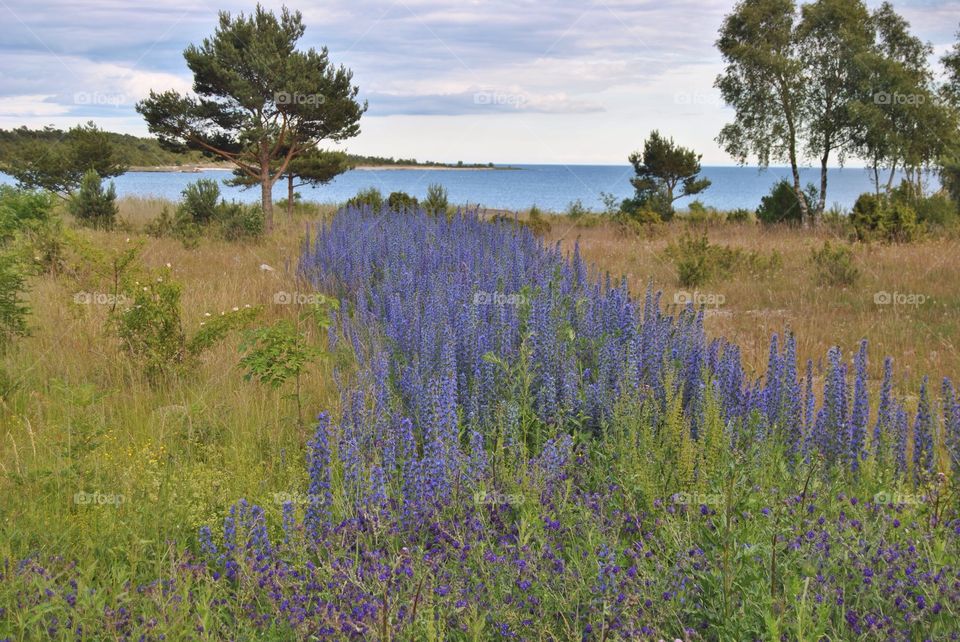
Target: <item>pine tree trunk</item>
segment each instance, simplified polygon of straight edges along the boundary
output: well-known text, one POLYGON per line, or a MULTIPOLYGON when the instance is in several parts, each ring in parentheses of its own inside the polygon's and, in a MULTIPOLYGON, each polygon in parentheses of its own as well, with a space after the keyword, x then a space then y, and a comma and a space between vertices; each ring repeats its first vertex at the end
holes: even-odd
POLYGON ((292 174, 289 174, 287 177, 288 186, 287 209, 288 217, 292 217, 293 213, 293 205, 295 193, 294 192, 294 178, 292 174))

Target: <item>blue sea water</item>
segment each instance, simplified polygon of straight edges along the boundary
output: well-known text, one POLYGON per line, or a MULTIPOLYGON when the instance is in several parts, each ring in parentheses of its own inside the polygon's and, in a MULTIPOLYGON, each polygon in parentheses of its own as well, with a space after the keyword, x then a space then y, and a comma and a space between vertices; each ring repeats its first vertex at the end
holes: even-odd
MULTIPOLYGON (((525 209, 536 204, 541 210, 563 212, 571 202, 578 201, 597 212, 603 208, 602 193, 608 193, 622 199, 633 195, 630 181, 633 171, 629 165, 515 165, 519 169, 503 170, 396 170, 355 169, 339 176, 330 183, 317 188, 301 187, 297 190, 304 199, 327 203, 342 202, 364 188, 375 187, 385 194, 395 191, 403 191, 418 197, 425 196, 428 185, 438 182, 447 188, 451 204, 465 204, 512 210, 525 209)), ((713 182, 698 198, 705 203, 718 209, 755 208, 777 180, 789 177, 789 168, 705 167, 702 174, 713 182)), ((231 177, 228 170, 208 170, 201 173, 160 172, 129 172, 114 179, 118 195, 155 196, 176 200, 185 186, 201 177, 221 180, 231 177)), ((867 170, 860 168, 831 168, 828 177, 827 204, 849 209, 861 193, 873 190, 867 170)), ((259 188, 244 190, 233 187, 222 187, 229 198, 250 202, 259 201, 259 188)), ((802 182, 819 184, 819 170, 802 169, 802 182)), ((275 185, 275 199, 286 197, 286 183, 275 185)), ((677 207, 682 210, 691 199, 677 200, 677 207)), ((0 183, 10 183, 10 178, 0 174, 0 183)))

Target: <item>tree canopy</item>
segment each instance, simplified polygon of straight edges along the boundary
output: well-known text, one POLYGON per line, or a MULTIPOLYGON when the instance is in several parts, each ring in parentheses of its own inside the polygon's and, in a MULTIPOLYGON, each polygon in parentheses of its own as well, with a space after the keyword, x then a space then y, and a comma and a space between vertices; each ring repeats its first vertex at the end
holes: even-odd
POLYGON ((672 203, 679 198, 697 194, 708 188, 711 183, 709 179, 698 177, 701 171, 700 156, 690 149, 677 145, 672 138, 663 137, 658 130, 654 130, 647 139, 642 153, 638 151, 631 154, 628 159, 635 171, 635 177, 630 181, 636 192, 633 204, 642 207, 648 207, 668 219, 673 210, 672 203))
POLYGON ((341 141, 359 134, 359 119, 367 107, 357 99, 359 89, 352 84, 352 71, 331 64, 327 49, 299 51, 296 47, 305 30, 300 13, 283 8, 279 17, 258 5, 253 15, 220 13, 219 25, 212 37, 204 39, 200 46, 190 45, 183 55, 194 77, 193 95, 182 95, 175 91, 153 92, 136 106, 160 142, 169 149, 193 149, 233 162, 238 170, 261 185, 261 200, 268 228, 272 223, 272 188, 294 159, 314 149, 321 140, 341 141))
POLYGON ((0 170, 12 176, 20 186, 29 189, 47 190, 65 197, 74 193, 80 186, 86 173, 93 170, 102 178, 110 178, 121 174, 127 170, 110 136, 90 122, 85 125, 79 125, 65 132, 50 128, 41 131, 42 135, 30 136, 26 130, 14 130, 17 136, 6 136, 3 142, 3 157, 0 161, 0 170), (10 139, 15 139, 15 144, 9 144, 10 139))

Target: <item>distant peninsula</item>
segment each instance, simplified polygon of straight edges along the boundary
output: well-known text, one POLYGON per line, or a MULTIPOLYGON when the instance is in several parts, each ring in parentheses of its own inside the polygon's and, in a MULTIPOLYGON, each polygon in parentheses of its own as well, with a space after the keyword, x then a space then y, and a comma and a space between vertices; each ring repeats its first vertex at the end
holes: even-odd
MULTIPOLYGON (((200 172, 208 170, 231 169, 231 164, 209 158, 198 151, 174 152, 163 148, 156 138, 135 136, 113 132, 105 132, 116 149, 119 161, 131 171, 174 172, 200 172)), ((401 158, 348 154, 348 160, 352 168, 366 170, 501 170, 520 169, 514 166, 496 165, 492 163, 444 163, 433 161, 419 161, 413 158, 401 158)), ((25 148, 35 142, 56 142, 64 137, 65 131, 50 126, 40 129, 31 129, 24 127, 6 130, 0 128, 0 164, 18 157, 25 148)))

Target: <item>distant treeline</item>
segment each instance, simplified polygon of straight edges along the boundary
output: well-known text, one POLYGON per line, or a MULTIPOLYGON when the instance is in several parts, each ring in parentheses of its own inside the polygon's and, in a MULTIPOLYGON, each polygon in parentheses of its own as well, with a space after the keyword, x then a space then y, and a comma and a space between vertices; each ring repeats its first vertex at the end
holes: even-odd
MULTIPOLYGON (((115 158, 125 167, 149 167, 194 165, 204 163, 220 163, 220 159, 205 157, 201 152, 192 150, 184 153, 177 153, 162 148, 156 138, 111 132, 104 132, 115 149, 115 158)), ((68 132, 51 126, 40 129, 31 129, 24 127, 8 130, 0 129, 0 164, 22 156, 22 152, 26 147, 36 143, 54 144, 62 140, 68 132)), ((492 162, 487 164, 443 163, 432 161, 421 161, 411 158, 400 158, 347 154, 347 161, 350 166, 408 166, 486 168, 495 167, 492 162)))
MULTIPOLYGON (((196 151, 189 151, 182 154, 163 149, 156 138, 141 137, 113 132, 103 132, 113 146, 116 160, 123 165, 129 167, 145 167, 189 165, 213 161, 196 151)), ((9 130, 0 129, 0 163, 21 157, 24 149, 35 144, 54 144, 63 140, 68 132, 49 126, 37 130, 21 127, 9 130)))
POLYGON ((469 164, 459 161, 456 163, 444 163, 432 161, 419 161, 413 158, 406 159, 389 157, 371 156, 348 154, 347 159, 351 166, 374 166, 378 165, 393 166, 417 166, 440 167, 488 168, 493 168, 495 163, 477 163, 469 164))

